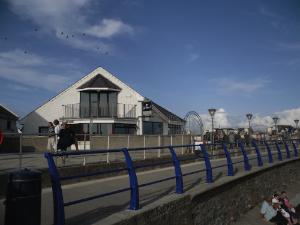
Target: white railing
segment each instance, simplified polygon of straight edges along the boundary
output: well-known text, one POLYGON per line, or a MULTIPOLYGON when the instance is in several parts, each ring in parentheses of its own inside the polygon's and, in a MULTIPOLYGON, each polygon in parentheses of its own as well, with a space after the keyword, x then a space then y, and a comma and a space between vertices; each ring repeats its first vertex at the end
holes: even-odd
POLYGON ((71 104, 63 105, 63 117, 64 119, 73 118, 71 119, 80 118, 132 118, 136 118, 136 105, 118 103, 117 105, 110 105, 102 107, 100 106, 86 106, 88 107, 78 104, 80 103, 75 103, 77 104, 71 104))

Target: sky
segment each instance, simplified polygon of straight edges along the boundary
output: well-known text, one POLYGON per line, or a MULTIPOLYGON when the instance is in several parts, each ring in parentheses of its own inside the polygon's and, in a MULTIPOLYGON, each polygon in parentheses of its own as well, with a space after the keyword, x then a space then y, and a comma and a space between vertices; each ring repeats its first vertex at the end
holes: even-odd
POLYGON ((254 114, 253 122, 258 126, 272 124, 272 116, 279 115, 281 124, 293 124, 293 119, 300 119, 299 85, 300 81, 300 0, 251 0, 246 1, 234 0, 191 0, 187 1, 177 0, 38 0, 0 0, 0 103, 10 108, 22 117, 99 66, 103 67, 143 95, 151 99, 182 117, 190 110, 198 112, 206 124, 209 120, 207 109, 212 107, 217 109, 216 122, 218 127, 241 126, 247 124, 245 115, 250 112, 254 114))

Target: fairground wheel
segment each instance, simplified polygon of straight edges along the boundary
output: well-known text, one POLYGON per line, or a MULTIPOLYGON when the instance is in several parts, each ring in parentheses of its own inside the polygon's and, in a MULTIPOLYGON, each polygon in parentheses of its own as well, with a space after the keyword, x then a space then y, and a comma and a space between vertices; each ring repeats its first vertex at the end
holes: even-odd
POLYGON ((203 124, 202 120, 200 116, 197 112, 193 111, 191 111, 187 113, 184 119, 185 119, 186 123, 185 124, 185 133, 189 134, 198 135, 202 135, 204 131, 203 124))

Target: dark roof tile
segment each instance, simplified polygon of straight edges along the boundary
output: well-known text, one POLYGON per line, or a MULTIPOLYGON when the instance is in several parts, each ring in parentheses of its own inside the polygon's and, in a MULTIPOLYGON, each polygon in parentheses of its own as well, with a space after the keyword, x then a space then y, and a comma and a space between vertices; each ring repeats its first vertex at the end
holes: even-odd
POLYGON ((97 74, 96 76, 89 80, 85 83, 83 84, 79 87, 77 89, 94 88, 106 88, 118 90, 121 90, 121 88, 116 85, 106 78, 100 74, 97 74))

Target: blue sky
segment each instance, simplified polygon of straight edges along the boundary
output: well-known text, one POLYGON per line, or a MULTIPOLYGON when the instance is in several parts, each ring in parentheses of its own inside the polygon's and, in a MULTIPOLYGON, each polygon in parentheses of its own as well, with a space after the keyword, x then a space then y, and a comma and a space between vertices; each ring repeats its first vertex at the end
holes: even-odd
POLYGON ((293 116, 300 116, 299 90, 300 76, 300 2, 296 0, 266 0, 192 1, 168 0, 164 1, 108 0, 6 0, 0 2, 0 102, 23 116, 71 84, 97 67, 101 66, 117 76, 142 94, 152 99, 181 116, 192 109, 204 115, 210 107, 220 108, 233 117, 244 116, 248 112, 263 116, 294 110, 298 110, 293 116))

